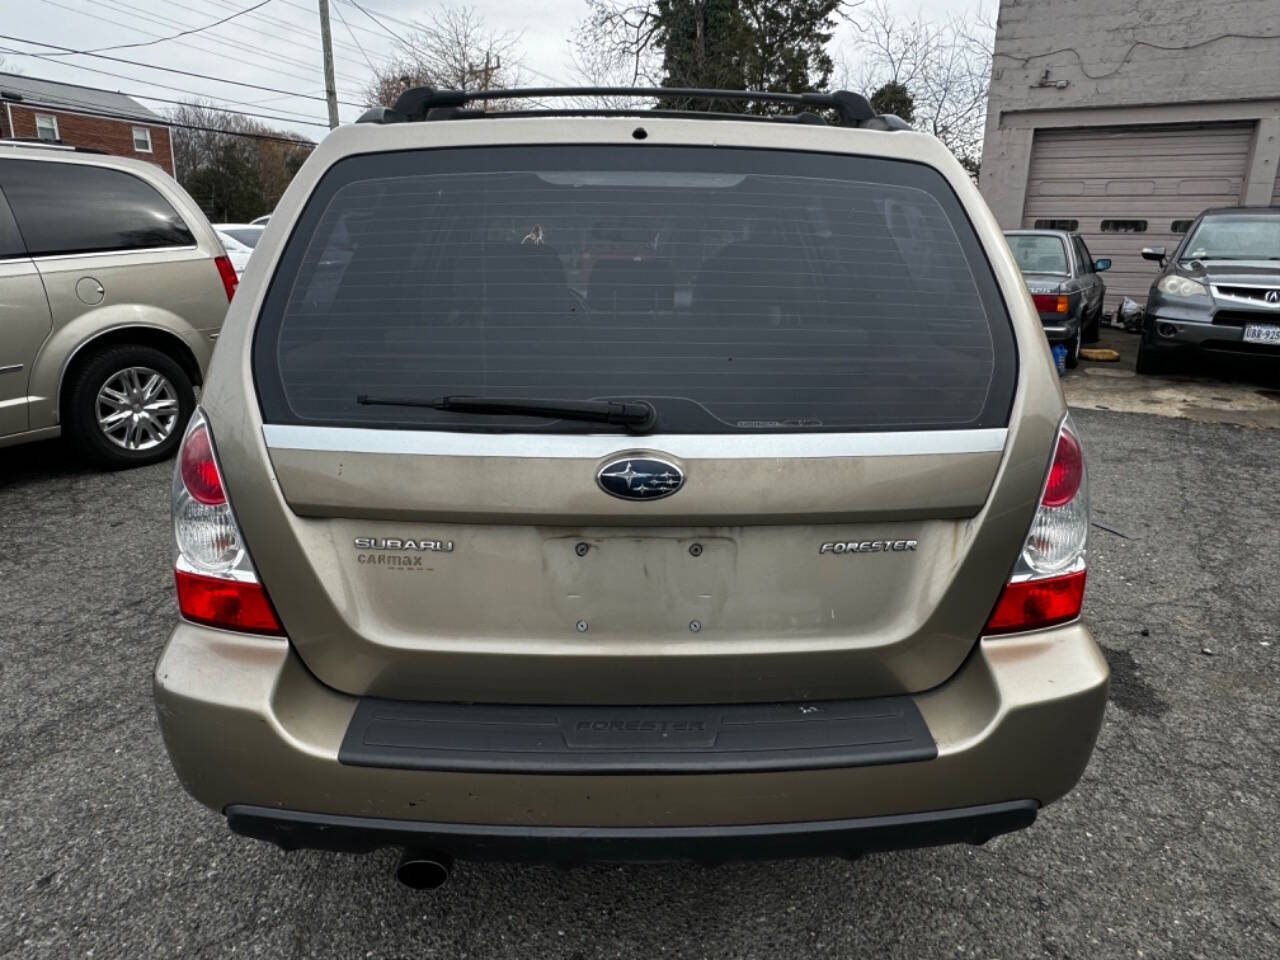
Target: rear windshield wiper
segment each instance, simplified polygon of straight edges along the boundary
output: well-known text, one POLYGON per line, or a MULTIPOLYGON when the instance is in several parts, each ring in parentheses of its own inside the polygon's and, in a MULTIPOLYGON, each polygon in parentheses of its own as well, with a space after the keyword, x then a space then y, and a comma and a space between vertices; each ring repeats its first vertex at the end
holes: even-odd
POLYGON ((355 397, 358 404, 416 407, 463 413, 526 416, 543 416, 563 419, 621 425, 635 433, 649 433, 657 426, 658 416, 655 407, 647 401, 569 400, 509 397, 485 397, 458 395, 423 399, 399 397, 381 397, 362 394, 355 397))

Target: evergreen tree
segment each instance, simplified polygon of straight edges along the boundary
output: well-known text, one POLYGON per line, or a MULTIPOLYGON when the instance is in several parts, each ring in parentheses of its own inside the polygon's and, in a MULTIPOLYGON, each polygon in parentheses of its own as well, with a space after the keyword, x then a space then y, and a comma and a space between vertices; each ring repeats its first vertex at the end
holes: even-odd
POLYGON ((889 81, 878 88, 869 98, 872 107, 878 114, 894 114, 910 124, 914 121, 914 99, 905 84, 889 81))
MULTIPOLYGON (((797 92, 826 89, 830 81, 833 66, 831 56, 825 51, 836 29, 835 14, 843 4, 841 0, 737 0, 747 25, 750 40, 745 51, 745 78, 748 87, 773 92, 797 92)), ((756 112, 778 112, 778 106, 762 105, 756 112)))
MULTIPOLYGON (((655 5, 658 25, 654 40, 663 53, 663 87, 696 87, 739 90, 745 88, 744 55, 752 40, 743 16, 739 0, 657 0, 655 5)), ((679 98, 664 99, 660 106, 670 109, 703 108, 703 104, 692 104, 679 98)), ((745 105, 737 100, 712 105, 717 110, 741 111, 745 105)))

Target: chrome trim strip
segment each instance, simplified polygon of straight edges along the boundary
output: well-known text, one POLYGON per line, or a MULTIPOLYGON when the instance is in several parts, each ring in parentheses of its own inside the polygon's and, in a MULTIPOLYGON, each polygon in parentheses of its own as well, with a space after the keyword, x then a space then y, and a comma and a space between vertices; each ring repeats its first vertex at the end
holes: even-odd
POLYGON ((14 363, 16 364, 11 364, 0 366, 0 374, 15 372, 21 371, 24 367, 24 364, 20 363, 14 363))
POLYGON ((1273 284, 1264 285, 1240 283, 1230 283, 1226 284, 1209 284, 1214 299, 1245 305, 1264 310, 1280 310, 1280 300, 1269 302, 1262 298, 1242 297, 1222 292, 1221 287, 1251 289, 1261 290, 1265 293, 1274 290, 1280 290, 1280 286, 1273 284))
POLYGON ((269 449, 343 453, 550 459, 592 459, 642 451, 660 453, 684 459, 802 459, 984 453, 1003 451, 1007 428, 899 432, 708 435, 659 434, 643 436, 620 434, 596 435, 553 435, 466 433, 429 430, 392 430, 265 424, 262 432, 269 449))
POLYGON ((114 256, 131 256, 154 253, 183 253, 200 252, 199 244, 178 246, 157 246, 138 248, 119 249, 56 254, 39 254, 31 255, 30 259, 36 263, 55 262, 87 258, 102 258, 114 256))

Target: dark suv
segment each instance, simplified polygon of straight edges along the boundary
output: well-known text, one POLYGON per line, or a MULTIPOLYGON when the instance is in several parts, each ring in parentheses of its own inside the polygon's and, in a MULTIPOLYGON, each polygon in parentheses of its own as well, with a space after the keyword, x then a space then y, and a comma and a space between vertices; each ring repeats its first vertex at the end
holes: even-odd
POLYGON ((1138 373, 1165 373, 1177 356, 1191 349, 1280 357, 1280 206, 1212 209, 1200 214, 1171 258, 1163 247, 1145 248, 1142 257, 1159 262, 1163 270, 1149 291, 1137 364, 1138 373))
POLYGON ((1077 366, 1082 341, 1091 343, 1097 341, 1106 288, 1099 275, 1111 267, 1111 259, 1094 260, 1080 235, 1061 231, 1031 230, 1005 231, 1005 236, 1035 304, 1047 337, 1051 344, 1062 343, 1067 349, 1066 366, 1077 366))

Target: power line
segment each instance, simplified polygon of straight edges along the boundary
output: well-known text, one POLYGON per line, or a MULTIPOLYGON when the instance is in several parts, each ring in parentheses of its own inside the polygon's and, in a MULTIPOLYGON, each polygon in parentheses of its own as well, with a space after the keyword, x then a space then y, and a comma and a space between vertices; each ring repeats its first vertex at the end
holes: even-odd
POLYGON ((158 121, 149 121, 141 117, 84 109, 75 112, 106 119, 111 119, 151 125, 163 125, 170 128, 191 130, 259 140, 292 144, 312 148, 316 146, 314 141, 271 134, 251 133, 195 124, 189 124, 162 118, 158 121))
POLYGON ((376 75, 377 71, 368 55, 363 49, 342 12, 341 3, 335 3, 334 6, 335 11, 355 43, 364 57, 372 73, 376 75))
MULTIPOLYGON (((36 58, 56 63, 60 66, 125 80, 142 83, 162 89, 166 91, 180 93, 202 99, 209 99, 207 94, 197 91, 180 88, 154 81, 139 80, 135 77, 63 60, 56 60, 49 56, 6 48, 1 48, 0 52, 36 58)), ((241 101, 223 97, 216 97, 220 102, 253 107, 261 106, 263 102, 273 99, 282 99, 281 95, 259 102, 241 101)), ((283 122, 300 122, 306 119, 308 115, 283 108, 277 108, 278 113, 293 114, 297 119, 280 117, 283 122)), ((162 99, 142 94, 129 94, 144 99, 162 99)), ((291 97, 297 95, 287 94, 291 97)))
MULTIPOLYGON (((201 39, 239 52, 251 51, 260 57, 309 71, 314 69, 314 64, 265 49, 255 44, 211 36, 201 39)), ((183 27, 187 25, 170 17, 159 16, 122 0, 85 0, 91 4, 128 17, 135 17, 166 27, 183 27)), ((177 40, 177 44, 204 53, 222 57, 252 67, 272 70, 280 75, 305 81, 309 80, 310 76, 254 62, 187 41, 177 40)), ((143 33, 150 36, 159 36, 153 32, 97 14, 67 6, 57 0, 43 0, 43 2, 119 27, 143 33)), ((359 78, 343 75, 345 82, 360 83, 359 78)))
POLYGON ((153 40, 95 48, 91 52, 100 52, 149 46, 190 35, 203 32, 221 25, 260 8, 272 0, 261 0, 252 7, 243 9, 226 17, 203 26, 187 29, 171 36, 158 38, 153 40))
MULTIPOLYGON (((220 77, 174 68, 161 66, 104 54, 97 54, 60 45, 0 33, 0 39, 27 44, 78 55, 90 56, 99 59, 180 75, 300 98, 325 102, 325 97, 300 93, 279 88, 220 77)), ((346 101, 338 101, 344 105, 360 108, 362 104, 346 101)), ((17 55, 40 55, 24 51, 13 51, 17 55)))
MULTIPOLYGON (((315 66, 314 61, 276 51, 275 44, 280 42, 300 47, 310 54, 315 54, 317 47, 292 40, 278 31, 269 33, 271 41, 270 49, 261 45, 261 30, 241 24, 231 24, 232 29, 241 29, 254 33, 257 42, 231 37, 207 37, 206 40, 236 49, 250 50, 262 56, 311 71, 315 66)), ((142 16, 154 23, 166 23, 176 26, 185 25, 172 16, 162 16, 124 0, 86 0, 91 3, 126 9, 133 15, 142 16)), ((183 10, 198 17, 202 11, 175 0, 169 0, 165 5, 167 10, 183 10)), ((360 78, 345 74, 338 74, 339 78, 351 84, 362 83, 360 78)), ((364 69, 356 60, 343 57, 344 61, 364 69)), ((291 31, 295 29, 291 24, 287 29, 291 31)))
MULTIPOLYGON (((210 105, 123 91, 114 91, 122 95, 139 99, 151 100, 172 105, 195 107, 212 111, 257 119, 268 120, 284 123, 299 123, 327 128, 328 124, 316 121, 309 121, 214 106, 210 105)), ((68 104, 74 107, 84 107, 93 108, 98 106, 91 102, 60 94, 49 107, 55 108, 60 104, 68 104)), ((139 122, 148 122, 144 117, 133 117, 139 122)), ((72 112, 86 112, 78 109, 72 112)), ((21 105, 21 101, 11 101, 21 105)))
MULTIPOLYGON (((283 42, 313 51, 319 40, 318 34, 293 21, 285 20, 262 13, 254 13, 247 18, 269 25, 278 31, 272 35, 273 41, 283 42), (284 34, 286 32, 309 38, 312 43, 307 43, 284 34)), ((359 52, 363 51, 351 43, 335 39, 335 45, 359 52)), ((226 9, 235 7, 229 0, 206 0, 226 9)), ((354 57, 341 57, 347 63, 359 63, 354 57)), ((314 10, 304 7, 297 8, 313 14, 314 10)), ((244 23, 237 25, 244 29, 249 29, 244 23)), ((355 30, 364 30, 359 25, 355 25, 355 30)), ((381 35, 377 35, 381 40, 381 35)))
POLYGON ((345 0, 361 12, 390 36, 398 42, 412 48, 412 44, 405 40, 393 31, 356 0, 345 0))
MULTIPOLYGON (((418 25, 416 23, 399 18, 384 12, 379 12, 379 16, 394 23, 409 29, 416 29, 418 25)), ((360 4, 354 0, 344 0, 348 2, 360 8, 360 4)))
MULTIPOLYGON (((287 6, 309 13, 314 13, 313 8, 303 5, 292 0, 279 0, 279 2, 287 6)), ((359 24, 355 24, 354 29, 359 31, 382 39, 383 35, 377 31, 372 30, 359 24)), ((397 36, 392 38, 399 39, 397 36)))

